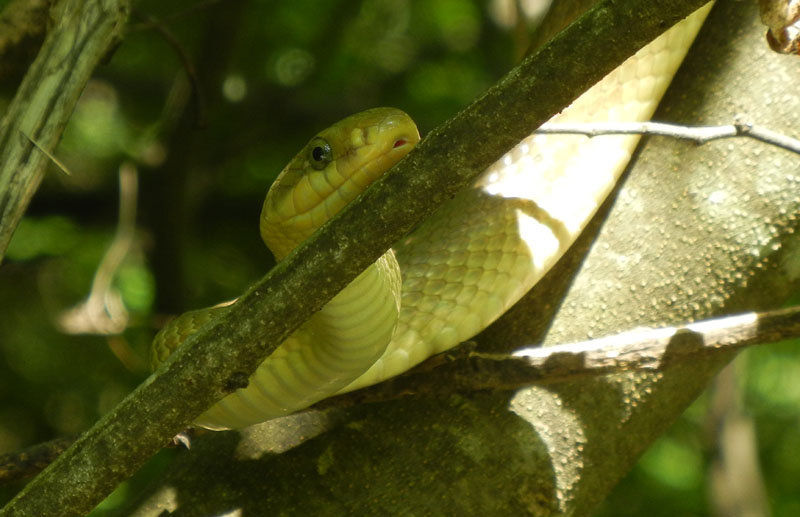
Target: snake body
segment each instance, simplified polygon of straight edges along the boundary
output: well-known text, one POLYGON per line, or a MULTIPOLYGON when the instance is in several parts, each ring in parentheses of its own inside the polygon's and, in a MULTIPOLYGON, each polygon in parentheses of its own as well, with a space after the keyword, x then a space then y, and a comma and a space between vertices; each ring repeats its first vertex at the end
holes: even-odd
MULTIPOLYGON (((521 142, 484 173, 474 186, 458 195, 359 276, 270 355, 250 378, 248 386, 228 395, 198 418, 195 424, 214 429, 239 428, 300 410, 330 395, 378 383, 468 339, 494 321, 532 287, 570 246, 613 187, 638 141, 638 136, 581 137, 533 134, 521 142)), ((286 167, 271 188, 263 205, 260 227, 262 238, 279 260, 409 151, 420 138, 412 120, 402 111, 380 107, 346 118, 315 136, 286 167)), ((709 10, 707 5, 654 40, 551 120, 561 122, 629 122, 649 119, 709 10)), ((204 309, 183 314, 163 329, 152 342, 152 367, 159 365, 187 336, 223 309, 204 309)))

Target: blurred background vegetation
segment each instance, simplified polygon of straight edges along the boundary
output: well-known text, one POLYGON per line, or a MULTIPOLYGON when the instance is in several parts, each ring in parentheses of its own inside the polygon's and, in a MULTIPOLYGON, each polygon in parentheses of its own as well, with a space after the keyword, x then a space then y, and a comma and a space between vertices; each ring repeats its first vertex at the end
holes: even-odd
MULTIPOLYGON (((288 160, 318 130, 348 114, 379 105, 399 107, 414 116, 423 135, 462 108, 509 69, 524 52, 547 1, 484 0, 260 1, 248 0, 140 1, 136 2, 128 34, 107 65, 98 68, 79 103, 56 154, 70 172, 69 176, 52 166, 13 239, 0 272, 0 454, 86 429, 148 375, 146 350, 154 333, 170 315, 235 297, 274 264, 258 236, 257 219, 267 187, 288 160)), ((774 515, 800 515, 800 431, 800 367, 795 342, 746 353, 735 362, 737 398, 754 423, 768 500, 774 515)), ((713 512, 708 496, 717 429, 712 418, 715 394, 705 394, 647 453, 601 509, 599 515, 705 515, 713 512)), ((117 491, 96 513, 113 510, 154 469, 166 468, 171 452, 161 453, 137 478, 117 491)), ((24 70, 0 75, 0 113, 8 105, 24 70)), ((6 501, 20 486, 0 486, 0 504, 6 501)))

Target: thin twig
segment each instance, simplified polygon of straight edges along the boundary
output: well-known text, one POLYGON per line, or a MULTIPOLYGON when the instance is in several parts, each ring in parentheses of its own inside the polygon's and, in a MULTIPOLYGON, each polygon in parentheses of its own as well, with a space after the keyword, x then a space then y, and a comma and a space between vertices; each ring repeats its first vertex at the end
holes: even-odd
POLYGON ((675 327, 629 332, 605 338, 544 348, 538 347, 524 349, 511 354, 462 353, 458 355, 446 354, 435 357, 403 375, 378 385, 319 402, 314 408, 347 407, 366 403, 386 401, 412 395, 437 396, 482 390, 513 390, 532 385, 546 385, 578 379, 625 372, 633 370, 663 370, 673 365, 703 356, 728 353, 757 344, 768 344, 783 340, 800 337, 800 305, 787 309, 731 316, 675 327))
POLYGON ((39 150, 54 164, 65 174, 68 176, 72 176, 70 172, 66 165, 36 141, 20 129, 20 133, 26 138, 39 150))
POLYGON ((693 127, 657 122, 631 122, 629 123, 545 123, 535 132, 541 134, 574 134, 592 137, 608 135, 628 135, 633 134, 670 137, 689 140, 702 144, 715 140, 728 138, 745 137, 754 139, 800 155, 800 140, 778 133, 769 129, 746 123, 735 123, 730 125, 710 126, 697 126, 693 127))

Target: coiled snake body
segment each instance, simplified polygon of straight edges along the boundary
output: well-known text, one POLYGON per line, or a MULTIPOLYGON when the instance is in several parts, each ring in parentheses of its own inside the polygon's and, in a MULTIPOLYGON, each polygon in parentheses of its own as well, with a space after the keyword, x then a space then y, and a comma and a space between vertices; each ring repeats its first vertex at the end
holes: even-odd
MULTIPOLYGON (((247 386, 225 397, 197 419, 195 424, 214 429, 239 428, 300 410, 330 395, 363 387, 401 373, 424 359, 472 337, 502 314, 535 284, 572 243, 614 185, 639 139, 635 136, 604 136, 598 137, 530 135, 487 170, 473 188, 463 191, 359 276, 290 337, 258 367, 247 386)), ((315 136, 286 167, 271 188, 264 203, 260 224, 261 236, 278 261, 409 151, 420 139, 413 121, 402 111, 380 107, 346 118, 315 136)), ((636 121, 649 119, 708 11, 707 5, 642 49, 552 120, 561 122, 636 121)), ((181 314, 155 337, 152 348, 152 367, 159 365, 188 335, 211 318, 217 309, 205 309, 181 314)))

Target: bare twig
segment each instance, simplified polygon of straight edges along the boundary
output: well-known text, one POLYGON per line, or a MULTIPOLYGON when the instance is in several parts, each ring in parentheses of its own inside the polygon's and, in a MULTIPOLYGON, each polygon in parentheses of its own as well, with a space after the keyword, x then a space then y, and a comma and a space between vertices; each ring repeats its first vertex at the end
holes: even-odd
POLYGON ((607 135, 628 135, 635 134, 657 136, 664 136, 694 141, 700 145, 714 140, 741 137, 751 138, 795 153, 800 155, 800 140, 787 136, 765 128, 746 123, 735 123, 730 125, 708 126, 686 126, 657 122, 632 122, 630 123, 578 123, 574 124, 562 123, 545 123, 536 132, 540 134, 574 134, 592 137, 607 135))
POLYGON ((20 133, 24 136, 51 161, 61 171, 68 176, 72 176, 70 172, 66 165, 36 141, 26 134, 20 130, 20 133))
POLYGON ((401 376, 378 385, 320 402, 313 408, 348 407, 364 403, 385 401, 413 395, 440 396, 458 392, 467 392, 479 390, 513 390, 532 385, 546 385, 589 377, 619 373, 637 369, 662 370, 678 363, 704 356, 727 353, 758 344, 768 344, 787 339, 800 337, 800 306, 761 313, 750 313, 699 322, 682 326, 629 332, 605 338, 544 348, 527 348, 510 355, 500 354, 468 353, 453 357, 447 354, 434 358, 401 376))

